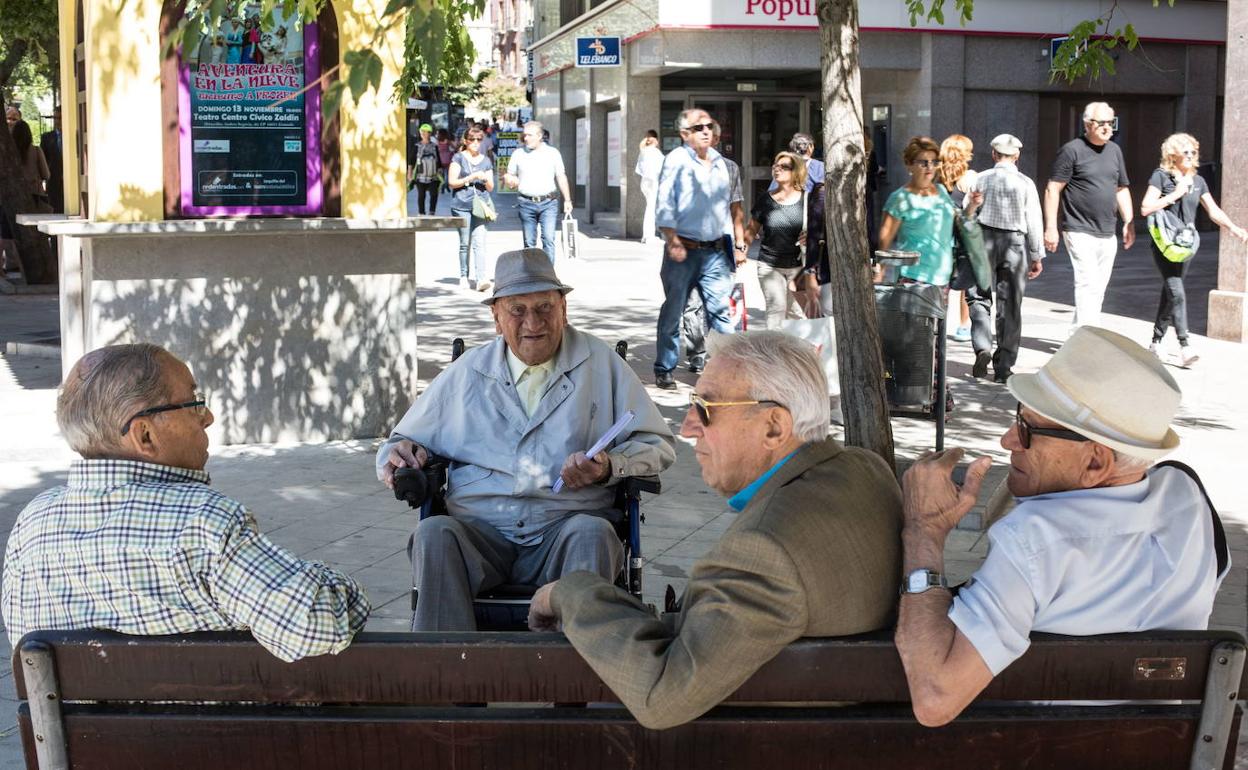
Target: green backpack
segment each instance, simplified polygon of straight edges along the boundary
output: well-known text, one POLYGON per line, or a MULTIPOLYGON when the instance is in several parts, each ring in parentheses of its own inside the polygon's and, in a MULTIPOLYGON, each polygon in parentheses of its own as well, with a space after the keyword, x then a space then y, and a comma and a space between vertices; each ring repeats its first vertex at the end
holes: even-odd
POLYGON ((1148 216, 1147 223, 1149 231, 1157 248, 1166 259, 1172 262, 1181 263, 1191 258, 1199 248, 1200 238, 1194 224, 1186 224, 1174 213, 1168 209, 1161 209, 1148 216))

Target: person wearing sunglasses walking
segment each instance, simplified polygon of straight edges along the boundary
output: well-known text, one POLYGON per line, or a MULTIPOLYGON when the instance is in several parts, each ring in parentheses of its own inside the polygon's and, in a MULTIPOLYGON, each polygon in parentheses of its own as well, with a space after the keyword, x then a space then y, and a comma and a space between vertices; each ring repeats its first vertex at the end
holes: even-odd
POLYGON ((212 413, 188 366, 162 348, 149 344, 107 346, 84 355, 68 373, 57 399, 57 423, 69 446, 83 457, 70 465, 67 485, 42 493, 17 516, 6 549, 0 605, 12 644, 32 630, 106 629, 134 635, 164 635, 213 630, 249 630, 259 644, 284 661, 343 651, 365 624, 371 605, 356 580, 321 564, 300 559, 263 536, 246 506, 210 488, 206 467, 212 413))
MULTIPOLYGON (((1188 248, 1167 248, 1164 253, 1157 241, 1163 228, 1158 227, 1150 245, 1153 259, 1163 280, 1161 295, 1155 320, 1150 351, 1160 358, 1162 340, 1172 323, 1180 346, 1180 363, 1185 368, 1189 368, 1198 361, 1199 355, 1189 343, 1185 292, 1183 278, 1199 243, 1195 233, 1195 222, 1199 208, 1203 205, 1211 220, 1241 241, 1248 241, 1248 232, 1231 221, 1214 199, 1204 178, 1197 173, 1199 162, 1199 143, 1191 134, 1175 133, 1162 143, 1160 165, 1153 173, 1140 207, 1141 216, 1148 217, 1161 211, 1171 216, 1170 222, 1182 229, 1186 229, 1193 239, 1188 248)), ((1150 218, 1150 231, 1155 218, 1150 218)))
POLYGON ((530 627, 541 631, 561 626, 571 643, 644 726, 658 730, 692 721, 723 700, 786 645, 800 637, 857 634, 887 626, 893 620, 899 571, 901 499, 892 471, 877 454, 829 439, 829 405, 825 372, 812 345, 780 331, 761 331, 709 337, 710 357, 682 422, 681 435, 692 442, 706 484, 727 498, 736 518, 707 555, 693 565, 674 625, 656 617, 648 607, 600 576, 579 571, 540 588, 531 604, 530 627))
POLYGON ((1059 232, 1071 262, 1074 278, 1075 311, 1070 332, 1082 325, 1099 326, 1101 309, 1117 252, 1116 220, 1119 215, 1123 221, 1121 232, 1124 251, 1134 244, 1133 206, 1124 156, 1117 143, 1110 141, 1118 129, 1118 121, 1112 108, 1105 102, 1094 102, 1087 105, 1083 114, 1084 134, 1062 146, 1058 151, 1044 195, 1044 245, 1047 251, 1056 252, 1059 232))
POLYGON ((1157 359, 1141 346, 1116 332, 1081 326, 1037 373, 1011 375, 1006 386, 1019 405, 1000 443, 1011 457, 1007 485, 1018 505, 988 530, 990 550, 980 569, 954 595, 943 576, 945 540, 957 523, 973 506, 992 460, 983 456, 971 462, 961 487, 951 479, 963 451, 955 448, 923 457, 904 474, 903 582, 896 642, 907 676, 915 715, 923 725, 938 726, 953 720, 996 676, 1027 650, 1031 632, 1084 635, 1164 629, 1206 629, 1217 590, 1230 565, 1222 524, 1194 471, 1177 463, 1153 463, 1178 448, 1179 438, 1170 425, 1182 400, 1179 386, 1157 359))
POLYGON ((753 207, 749 224, 745 229, 744 236, 746 248, 757 238, 761 239, 757 271, 765 302, 767 329, 780 329, 784 320, 805 317, 789 287, 797 279, 805 260, 806 238, 809 219, 806 168, 804 159, 796 153, 785 151, 775 155, 771 170, 776 187, 760 197, 753 207))
MULTIPOLYGON (((947 288, 953 268, 952 250, 956 205, 937 185, 936 181, 941 165, 938 145, 928 136, 916 136, 909 141, 903 151, 903 160, 910 174, 908 183, 891 194, 885 204, 879 236, 879 249, 895 248, 920 253, 920 260, 915 264, 902 267, 900 272, 903 279, 947 288)), ((968 194, 967 217, 972 216, 982 199, 982 194, 968 194)))

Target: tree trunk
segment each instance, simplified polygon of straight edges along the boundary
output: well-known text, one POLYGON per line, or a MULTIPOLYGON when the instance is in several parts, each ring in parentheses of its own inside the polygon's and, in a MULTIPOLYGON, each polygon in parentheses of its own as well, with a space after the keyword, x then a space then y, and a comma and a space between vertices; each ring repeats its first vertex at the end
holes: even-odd
POLYGON ((864 148, 859 61, 858 0, 818 0, 818 14, 822 47, 822 88, 826 174, 825 189, 825 222, 836 328, 837 351, 846 443, 876 452, 895 469, 893 441, 886 398, 884 373, 871 273, 865 213, 865 188, 867 160, 864 148))
MULTIPOLYGON (((56 265, 49 237, 32 228, 16 225, 15 218, 17 214, 30 213, 37 211, 35 198, 24 183, 24 178, 11 131, 0 131, 0 213, 5 219, 9 230, 13 233, 22 267, 28 284, 56 281, 56 265)), ((0 63, 0 86, 6 84, 12 71, 27 49, 25 41, 19 39, 14 41, 5 60, 0 63)), ((0 115, 4 112, 6 106, 2 90, 0 90, 0 115)))

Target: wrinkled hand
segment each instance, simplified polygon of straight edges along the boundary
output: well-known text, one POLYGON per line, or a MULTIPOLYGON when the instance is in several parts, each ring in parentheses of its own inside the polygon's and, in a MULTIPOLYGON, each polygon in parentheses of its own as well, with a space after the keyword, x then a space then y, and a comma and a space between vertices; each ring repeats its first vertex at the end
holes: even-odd
POLYGON ((1046 250, 1051 253, 1057 250, 1059 240, 1058 231, 1055 229, 1046 229, 1044 232, 1044 246, 1046 250))
POLYGON ((968 466, 964 485, 958 487, 950 476, 965 453, 961 448, 925 454, 903 476, 904 525, 927 531, 940 537, 946 536, 975 504, 984 478, 991 465, 991 458, 979 457, 968 466))
POLYGON ((551 605, 550 597, 556 582, 551 582, 539 588, 533 596, 530 605, 528 619, 528 626, 531 631, 539 632, 543 631, 558 632, 560 618, 554 611, 551 605))
POLYGON ((577 452, 571 455, 565 460, 560 474, 566 488, 574 490, 586 487, 604 480, 610 473, 610 463, 607 454, 604 450, 592 458, 588 458, 584 452, 577 452))
POLYGON ((1131 248, 1135 241, 1135 231, 1132 223, 1128 222, 1123 225, 1123 247, 1124 251, 1131 248))
POLYGON ((683 262, 687 257, 687 251, 682 241, 677 237, 667 240, 667 245, 666 256, 674 262, 683 262))
POLYGON ((402 440, 392 447, 382 470, 383 476, 383 483, 390 489, 394 489, 394 474, 397 469, 407 467, 420 469, 428 459, 428 452, 422 447, 415 445, 412 441, 402 440))
POLYGON ((1043 272, 1043 260, 1031 260, 1027 276, 1029 280, 1037 278, 1043 272))

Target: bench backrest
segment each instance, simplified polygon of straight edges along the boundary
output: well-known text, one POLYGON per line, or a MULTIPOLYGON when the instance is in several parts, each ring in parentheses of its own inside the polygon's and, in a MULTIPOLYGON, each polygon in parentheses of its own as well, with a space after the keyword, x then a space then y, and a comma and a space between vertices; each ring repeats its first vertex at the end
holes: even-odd
POLYGON ((889 632, 841 639, 807 639, 791 644, 708 716, 662 733, 643 729, 621 708, 548 708, 548 703, 618 703, 615 697, 560 634, 361 634, 345 653, 283 664, 242 633, 215 633, 145 638, 93 631, 32 633, 23 639, 13 657, 21 727, 29 767, 319 768, 438 767, 574 768, 829 767, 913 767, 921 755, 923 767, 1103 767, 1222 767, 1238 723, 1235 701, 1243 684, 1244 638, 1233 632, 1158 632, 1078 638, 1035 635, 1031 649, 994 681, 964 715, 944 729, 921 728, 911 717, 904 674, 889 632), (1029 703, 1056 700, 1134 701, 1112 706, 1029 703), (452 705, 486 702, 507 706, 486 708, 452 705))

